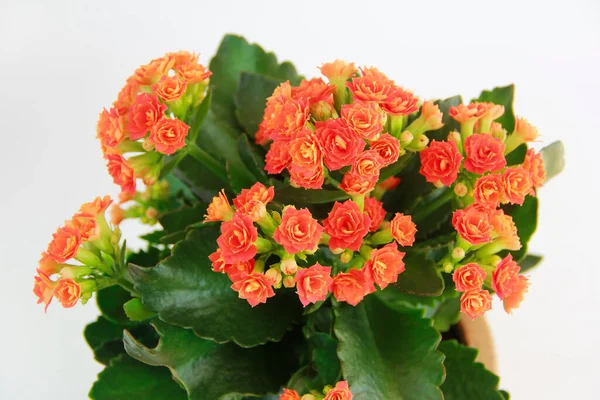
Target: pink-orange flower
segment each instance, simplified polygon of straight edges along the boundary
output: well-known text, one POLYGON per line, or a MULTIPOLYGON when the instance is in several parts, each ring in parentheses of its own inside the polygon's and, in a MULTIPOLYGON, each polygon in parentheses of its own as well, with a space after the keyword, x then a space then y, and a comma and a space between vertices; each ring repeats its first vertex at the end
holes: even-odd
POLYGON ((360 100, 366 102, 372 102, 381 103, 386 100, 393 86, 393 82, 387 79, 383 79, 379 76, 371 75, 365 75, 367 76, 356 77, 346 84, 352 93, 354 99, 360 100))
POLYGON ((376 249, 371 252, 371 258, 366 263, 363 269, 366 277, 377 284, 383 290, 388 284, 396 282, 399 274, 405 270, 405 266, 403 259, 405 253, 398 251, 398 247, 396 243, 390 243, 379 249, 376 249))
POLYGON ((500 175, 490 174, 480 177, 476 182, 473 193, 475 202, 489 206, 493 208, 498 206, 503 198, 504 192, 502 179, 500 175))
POLYGON ((206 67, 200 64, 196 60, 185 62, 180 65, 176 65, 174 69, 179 78, 183 81, 190 85, 202 83, 206 81, 212 74, 206 67))
POLYGON ((255 256, 257 252, 257 248, 254 244, 258 237, 258 233, 250 218, 238 213, 234 213, 233 220, 221 223, 221 234, 217 241, 223 258, 227 264, 232 264, 249 260, 255 256))
POLYGON ((59 272, 62 267, 63 266, 58 263, 46 252, 42 252, 41 258, 38 263, 38 271, 40 271, 46 275, 50 276, 59 272))
POLYGON ((125 115, 129 109, 134 103, 137 95, 140 89, 140 85, 133 79, 130 77, 126 83, 117 96, 117 100, 113 102, 113 106, 117 111, 121 115, 125 115))
POLYGON ((487 311, 491 309, 492 305, 492 300, 491 296, 487 290, 480 289, 472 289, 463 293, 460 300, 461 302, 461 312, 466 314, 473 319, 477 318, 476 317, 484 315, 487 311))
POLYGON ((370 197, 366 197, 364 200, 364 212, 368 215, 371 220, 371 224, 369 230, 373 232, 377 231, 379 227, 385 218, 386 212, 383 207, 383 203, 374 198, 370 197))
POLYGON ((509 253, 496 267, 496 268, 492 274, 492 288, 501 300, 513 293, 516 289, 518 281, 518 276, 520 268, 509 253))
POLYGON ((522 167, 518 167, 514 168, 507 168, 502 176, 505 197, 507 201, 513 204, 517 204, 522 205, 526 196, 532 192, 533 188, 532 178, 527 170, 522 167))
POLYGON ((53 234, 53 238, 48 247, 47 252, 53 260, 59 263, 63 263, 75 257, 82 242, 81 235, 78 230, 68 227, 61 227, 53 234))
POLYGON ((279 400, 301 400, 300 396, 295 390, 284 388, 282 393, 279 398, 279 400))
POLYGON ((423 120, 424 125, 427 130, 435 130, 440 129, 444 125, 442 121, 443 115, 439 108, 439 106, 430 101, 425 101, 421 108, 421 115, 418 117, 423 120))
POLYGON ((65 226, 76 230, 79 232, 82 241, 86 241, 95 238, 99 234, 98 227, 93 215, 78 213, 73 216, 71 220, 65 222, 65 226))
POLYGON ((542 186, 546 179, 546 175, 543 158, 539 152, 537 155, 533 149, 528 149, 522 167, 528 171, 530 175, 532 182, 534 188, 538 188, 542 186))
POLYGON ((351 172, 357 175, 361 176, 370 177, 374 176, 379 177, 380 170, 384 166, 384 162, 376 150, 371 149, 362 152, 355 161, 352 165, 351 172))
POLYGON ((513 135, 517 136, 524 142, 530 142, 534 141, 538 138, 539 134, 537 128, 533 126, 524 118, 517 118, 515 122, 515 129, 513 135))
POLYGON ((520 275, 522 276, 518 276, 513 292, 505 297, 503 303, 504 308, 507 313, 512 314, 512 310, 519 307, 524 298, 524 294, 528 292, 529 283, 527 277, 520 275))
POLYGON ((137 140, 144 137, 159 120, 164 118, 164 114, 167 109, 167 106, 159 102, 158 97, 148 93, 141 93, 136 98, 135 102, 131 108, 128 115, 129 119, 128 128, 131 140, 137 140))
POLYGON ((154 91, 163 101, 168 102, 176 100, 180 98, 185 92, 187 87, 187 83, 175 75, 173 76, 163 75, 157 83, 152 86, 152 88, 154 91))
POLYGON ((378 187, 385 190, 392 190, 396 188, 400 183, 401 182, 400 178, 392 176, 383 181, 383 182, 379 183, 378 187))
POLYGON ((72 279, 63 279, 58 280, 54 295, 64 308, 70 308, 76 305, 80 297, 81 293, 81 289, 79 285, 72 279))
POLYGON ((330 237, 329 246, 332 250, 341 249, 348 249, 358 251, 364 238, 368 232, 371 224, 371 220, 367 214, 362 213, 357 204, 351 200, 348 200, 343 203, 336 202, 328 216, 323 222, 324 230, 330 237))
POLYGON ((272 201, 274 197, 274 187, 270 187, 268 188, 258 181, 249 189, 242 189, 241 193, 233 200, 233 202, 237 212, 249 217, 255 222, 263 218, 266 213, 266 205, 272 201))
POLYGON ((101 197, 97 197, 91 202, 85 203, 79 208, 80 213, 90 215, 94 217, 100 214, 105 212, 105 210, 112 204, 112 200, 109 195, 101 197))
POLYGON ((274 94, 268 99, 264 114, 263 127, 265 131, 264 135, 269 138, 274 140, 294 137, 295 134, 304 127, 309 115, 309 105, 308 100, 303 98, 291 99, 291 86, 286 82, 275 90, 274 94))
POLYGON ((224 190, 221 190, 217 196, 213 197, 212 201, 209 205, 207 209, 207 213, 205 216, 205 222, 220 221, 227 220, 231 218, 233 214, 233 210, 226 195, 224 190))
POLYGON ((414 94, 398 86, 393 86, 389 92, 387 98, 380 104, 382 109, 389 114, 398 116, 409 115, 418 110, 418 98, 414 96, 414 94))
POLYGON ((139 67, 135 72, 133 78, 139 85, 147 86, 157 82, 161 76, 166 75, 175 63, 175 58, 171 57, 167 56, 159 58, 152 60, 149 64, 139 67))
POLYGON ((289 142, 285 140, 277 140, 271 144, 269 150, 266 155, 265 160, 266 165, 264 169, 270 174, 279 174, 290 165, 292 159, 289 150, 289 142))
POLYGON ((421 151, 420 156, 421 164, 420 173, 425 177, 427 181, 433 183, 440 182, 446 186, 450 186, 457 179, 462 157, 458 150, 457 145, 452 141, 444 142, 440 142, 433 140, 428 147, 421 151))
POLYGON ((333 279, 330 289, 337 301, 341 302, 344 301, 354 306, 355 306, 370 292, 369 287, 370 287, 365 276, 361 270, 351 269, 346 273, 338 273, 333 279))
POLYGON ((154 145, 158 152, 169 155, 175 153, 175 151, 186 146, 185 140, 188 134, 189 126, 183 122, 177 119, 163 118, 154 125, 150 134, 149 139, 154 145))
POLYGON ((310 80, 302 80, 298 87, 292 87, 291 92, 292 98, 304 98, 309 100, 309 104, 314 104, 320 101, 325 101, 329 99, 336 87, 326 83, 320 78, 315 78, 310 80))
POLYGON ((290 142, 287 147, 291 160, 291 165, 297 169, 308 169, 313 170, 322 165, 323 159, 323 154, 318 140, 315 134, 306 128, 302 128, 290 142))
POLYGON ((346 381, 341 381, 337 383, 336 382, 336 386, 328 392, 324 399, 325 400, 352 400, 352 394, 346 381))
POLYGON ((331 272, 331 267, 323 266, 318 263, 309 268, 299 269, 294 278, 296 285, 299 298, 304 307, 311 303, 315 303, 326 299, 330 287, 332 283, 331 272))
POLYGON ((391 233, 395 240, 402 246, 412 246, 415 240, 415 235, 417 231, 416 226, 412 219, 410 215, 405 215, 401 213, 396 213, 390 224, 391 233))
POLYGON ((208 257, 211 262, 213 272, 219 272, 224 273, 227 266, 232 265, 226 263, 222 256, 221 251, 218 247, 217 250, 211 254, 208 257))
POLYGON ((356 159, 365 146, 365 142, 345 123, 343 119, 332 119, 325 121, 319 121, 316 125, 316 134, 323 152, 325 164, 329 170, 338 170, 345 166, 351 165, 356 159))
POLYGON ((494 211, 491 221, 493 228, 493 232, 496 237, 494 238, 495 243, 501 244, 503 249, 515 251, 520 249, 521 247, 520 239, 517 233, 517 228, 511 216, 504 213, 503 210, 499 209, 494 211))
POLYGON ((254 272, 252 273, 242 273, 238 276, 236 281, 232 284, 231 288, 239 293, 239 298, 247 300, 249 304, 253 307, 261 303, 266 303, 267 299, 274 296, 275 294, 273 290, 271 282, 264 274, 254 272))
POLYGON ((368 103, 357 101, 351 104, 346 104, 342 106, 341 113, 341 117, 352 130, 359 136, 364 139, 372 141, 378 139, 383 129, 383 117, 384 115, 376 103, 368 103))
POLYGON ((50 279, 47 274, 42 271, 38 269, 38 274, 34 278, 34 285, 33 292, 38 299, 37 304, 45 303, 45 309, 46 311, 53 298, 56 288, 57 284, 50 279))
POLYGON ((453 280, 455 284, 457 292, 463 292, 475 289, 481 289, 486 276, 486 272, 476 263, 468 263, 456 269, 453 274, 453 280))
POLYGON ((305 208, 298 210, 292 206, 288 206, 284 208, 279 227, 275 231, 273 237, 277 243, 283 246, 286 252, 292 254, 304 251, 311 251, 316 249, 322 236, 323 228, 312 216, 309 210, 305 208))
POLYGON ((111 108, 108 112, 105 108, 101 113, 97 125, 97 134, 96 136, 100 141, 103 147, 110 148, 114 148, 126 138, 126 119, 122 112, 115 108, 111 108))
POLYGON ((400 152, 400 142, 394 137, 388 134, 381 134, 378 140, 370 144, 370 149, 377 151, 383 163, 383 166, 387 166, 392 164, 398 160, 400 152))
POLYGON ((473 204, 463 209, 456 210, 453 215, 452 222, 453 226, 461 237, 472 245, 476 245, 488 242, 492 240, 491 234, 493 226, 491 225, 492 212, 489 207, 479 204, 473 204))
POLYGON ((466 155, 465 167, 468 171, 480 174, 487 172, 496 172, 502 170, 506 165, 506 160, 504 155, 505 147, 504 143, 499 139, 492 137, 490 134, 474 134, 466 138, 464 146, 466 155))
POLYGON ((108 171, 112 178, 114 183, 120 186, 122 191, 133 195, 136 191, 136 182, 133 168, 132 168, 127 160, 120 155, 115 154, 106 156, 108 171))
POLYGON ((248 274, 252 274, 255 268, 255 259, 249 259, 249 260, 242 262, 231 264, 225 264, 223 272, 227 274, 232 282, 237 282, 244 273, 248 274))
POLYGON ((321 73, 331 82, 335 84, 342 83, 347 80, 357 72, 356 68, 353 63, 348 63, 345 61, 337 59, 333 62, 328 63, 324 63, 320 68, 321 73))
POLYGON ((366 176, 357 174, 353 170, 344 175, 341 184, 340 182, 339 188, 348 194, 352 196, 361 196, 366 194, 374 190, 378 179, 378 175, 368 175, 366 176))
POLYGON ((306 189, 321 189, 324 182, 324 169, 322 165, 318 165, 313 169, 302 168, 298 168, 292 165, 289 169, 290 177, 290 182, 292 186, 305 188, 306 189))
POLYGON ((472 103, 468 105, 462 104, 454 106, 449 109, 449 115, 457 121, 457 122, 462 123, 472 120, 477 120, 482 116, 485 111, 483 108, 479 107, 477 103, 472 103))

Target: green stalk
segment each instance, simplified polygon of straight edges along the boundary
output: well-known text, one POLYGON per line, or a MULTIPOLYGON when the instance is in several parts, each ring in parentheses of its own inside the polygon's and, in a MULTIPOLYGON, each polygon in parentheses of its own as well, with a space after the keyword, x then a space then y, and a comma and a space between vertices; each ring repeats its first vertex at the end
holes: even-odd
POLYGON ((229 181, 226 171, 224 167, 221 163, 208 153, 200 148, 194 143, 187 143, 188 154, 194 158, 206 167, 212 172, 225 182, 229 181))
POLYGON ((453 191, 451 188, 447 187, 445 191, 433 201, 424 207, 420 209, 415 213, 412 214, 412 219, 415 223, 423 220, 438 208, 446 203, 452 199, 453 195, 453 191))

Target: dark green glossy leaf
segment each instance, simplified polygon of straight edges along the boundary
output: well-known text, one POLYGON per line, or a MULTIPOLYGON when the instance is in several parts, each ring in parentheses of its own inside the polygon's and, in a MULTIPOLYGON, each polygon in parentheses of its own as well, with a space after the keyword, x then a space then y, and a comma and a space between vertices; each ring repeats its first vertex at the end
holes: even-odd
POLYGON ((191 113, 187 112, 190 116, 187 122, 190 126, 190 130, 189 135, 190 140, 195 141, 202 125, 209 112, 211 104, 212 96, 212 91, 209 90, 207 95, 199 106, 194 109, 191 113))
POLYGON ((132 321, 145 321, 155 317, 157 314, 149 310, 145 307, 139 298, 133 298, 124 304, 124 310, 128 318, 132 321))
POLYGON ((194 195, 201 200, 207 203, 211 201, 213 196, 220 190, 224 188, 226 189, 230 188, 228 182, 225 182, 194 158, 190 156, 186 156, 178 165, 173 172, 176 177, 185 184, 194 195))
POLYGON ((397 288, 409 294, 421 296, 440 296, 444 289, 444 281, 439 270, 434 261, 425 258, 422 254, 415 253, 411 254, 407 254, 404 259, 406 270, 398 276, 398 281, 393 285, 397 288))
POLYGON ((179 243, 174 247, 172 255, 153 268, 141 268, 130 264, 130 273, 144 304, 151 310, 158 313, 161 320, 175 325, 193 329, 198 336, 222 343, 232 340, 246 348, 270 341, 278 341, 300 315, 301 311, 300 303, 296 295, 290 290, 279 290, 276 296, 253 308, 244 300, 238 299, 238 294, 230 288, 231 284, 226 275, 213 272, 208 256, 217 249, 216 240, 219 230, 215 227, 208 227, 204 229, 190 231, 186 240, 179 243))
POLYGON ((156 265, 160 259, 162 255, 160 250, 155 247, 149 247, 147 251, 141 250, 136 253, 132 253, 128 255, 127 260, 128 263, 132 263, 144 267, 148 267, 156 265))
POLYGON ((338 341, 325 333, 318 332, 311 334, 308 340, 312 355, 312 364, 318 375, 312 385, 320 389, 327 385, 334 386, 340 377, 341 371, 341 366, 337 354, 338 341))
POLYGON ((531 254, 527 254, 519 263, 519 265, 521 268, 520 272, 523 273, 537 266, 543 259, 543 257, 538 255, 531 254))
POLYGON ((186 227, 196 222, 203 221, 207 206, 203 204, 198 204, 194 207, 184 206, 180 208, 160 215, 158 219, 164 230, 165 234, 169 234, 177 232, 184 231, 186 227))
POLYGON ((513 258, 517 261, 523 260, 527 252, 528 243, 537 228, 538 210, 538 198, 531 196, 527 196, 522 206, 513 206, 509 208, 508 212, 512 217, 517 229, 517 233, 520 239, 522 246, 520 250, 512 252, 513 258))
POLYGON ((260 395, 277 392, 282 384, 289 376, 289 372, 278 363, 279 352, 271 346, 260 346, 249 349, 241 348, 233 344, 220 345, 197 337, 192 331, 170 325, 156 320, 153 324, 160 337, 158 345, 154 348, 149 348, 141 344, 126 331, 124 339, 126 351, 131 357, 150 365, 168 367, 177 381, 186 389, 190 400, 216 399, 228 399, 233 395, 260 395))
POLYGON ((122 340, 123 334, 123 327, 120 326, 109 321, 100 315, 96 321, 87 325, 84 331, 84 336, 88 344, 93 351, 95 359, 99 362, 105 365, 108 365, 111 359, 124 352, 122 340))
POLYGON ((433 327, 441 332, 447 332, 454 325, 460 320, 460 299, 458 296, 448 299, 438 306, 432 318, 434 322, 433 327))
POLYGON ((443 356, 436 348, 441 339, 440 334, 432 328, 429 320, 422 318, 422 311, 412 310, 397 311, 388 307, 375 296, 368 296, 356 308, 344 303, 337 304, 335 311, 336 316, 335 333, 340 343, 338 354, 341 361, 344 377, 348 381, 355 400, 443 400, 442 391, 438 388, 442 384, 444 375, 443 356))
POLYGON ((382 169, 380 173, 379 182, 382 182, 391 177, 396 175, 404 169, 415 156, 415 153, 409 152, 401 157, 397 162, 382 169))
POLYGON ((240 76, 235 97, 236 111, 236 115, 239 122, 249 136, 254 137, 258 129, 259 123, 262 121, 267 98, 273 94, 273 92, 280 83, 280 80, 269 77, 261 74, 243 71, 240 76))
POLYGON ((132 298, 128 291, 117 285, 109 287, 99 290, 96 296, 96 300, 101 313, 108 320, 118 325, 125 326, 136 325, 126 316, 123 305, 132 298))
POLYGON ((526 154, 528 149, 526 144, 521 144, 514 150, 506 156, 506 161, 508 166, 519 165, 523 163, 526 154))
POLYGON ((241 158, 244 164, 253 175, 262 183, 266 185, 268 184, 268 177, 264 170, 265 164, 265 152, 261 148, 250 142, 247 135, 241 134, 238 140, 238 150, 241 158))
POLYGON ((329 190, 325 189, 319 190, 313 190, 287 186, 275 189, 275 201, 276 201, 282 204, 299 204, 303 205, 312 204, 323 204, 346 200, 350 197, 344 192, 340 190, 329 190))
POLYGON ((397 176, 401 180, 397 188, 391 191, 387 191, 383 198, 384 205, 384 209, 391 213, 402 212, 406 213, 413 209, 416 204, 424 197, 431 193, 435 188, 432 184, 427 182, 424 177, 419 173, 420 165, 420 160, 418 156, 414 156, 409 159, 407 164, 397 176))
POLYGON ((546 173, 546 182, 555 176, 562 172, 565 167, 565 152, 564 145, 561 141, 557 141, 545 147, 541 150, 541 154, 544 161, 544 165, 546 173))
POLYGON ((186 399, 185 392, 173 380, 167 368, 161 368, 153 367, 137 361, 123 353, 111 361, 110 365, 100 373, 89 394, 90 399, 95 400, 181 400, 186 399))
POLYGON ((513 109, 514 91, 514 84, 502 87, 497 87, 491 90, 486 90, 482 92, 478 99, 473 99, 473 101, 486 102, 492 102, 505 107, 505 113, 499 118, 496 121, 502 124, 503 128, 507 130, 509 133, 513 132, 515 125, 515 118, 513 109))
POLYGON ((446 357, 444 363, 446 370, 446 379, 441 387, 445 400, 503 400, 504 396, 498 390, 499 378, 485 368, 482 363, 474 362, 478 352, 476 349, 467 347, 460 344, 454 340, 444 341, 439 345, 439 350, 444 353, 446 357))

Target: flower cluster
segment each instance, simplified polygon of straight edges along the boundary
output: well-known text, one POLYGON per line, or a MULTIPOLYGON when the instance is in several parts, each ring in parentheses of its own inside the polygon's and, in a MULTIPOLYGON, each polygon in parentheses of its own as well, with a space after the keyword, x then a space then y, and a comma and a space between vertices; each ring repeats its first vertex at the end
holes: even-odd
POLYGON ((542 157, 532 149, 527 150, 522 164, 507 166, 506 156, 520 145, 537 139, 537 130, 524 119, 518 119, 513 133, 508 136, 506 130, 495 120, 503 115, 504 107, 491 103, 474 103, 452 107, 448 112, 460 125, 460 132, 451 132, 446 141, 434 141, 420 153, 421 173, 428 181, 439 187, 451 187, 458 204, 463 207, 456 210, 451 221, 457 233, 456 247, 452 253, 442 261, 445 272, 453 272, 457 290, 463 293, 461 300, 461 310, 472 317, 484 314, 491 306, 491 297, 489 291, 482 288, 484 284, 504 300, 507 312, 518 306, 528 286, 527 279, 518 275, 519 268, 510 255, 502 260, 496 254, 502 250, 519 251, 521 245, 516 226, 511 216, 506 214, 501 206, 508 204, 522 205, 527 195, 535 195, 535 190, 545 182, 545 171, 542 157), (463 259, 477 261, 460 265, 463 259), (505 272, 497 272, 507 270, 509 264, 510 276, 505 272), (497 279, 510 283, 498 284, 497 279), (470 251, 472 256, 465 258, 470 251))
POLYGON ((408 150, 419 151, 427 145, 428 140, 424 132, 441 128, 442 114, 437 106, 430 102, 422 104, 420 116, 406 127, 408 116, 419 111, 418 99, 410 92, 397 85, 384 74, 375 68, 356 69, 353 64, 338 60, 321 66, 321 72, 329 80, 328 84, 320 78, 302 81, 299 87, 291 87, 289 82, 282 83, 267 101, 264 117, 256 136, 257 143, 265 145, 272 140, 266 158, 266 170, 271 174, 278 174, 287 169, 292 186, 320 190, 328 177, 330 182, 352 196, 363 196, 373 191, 378 183, 381 169, 394 163, 408 150), (340 171, 341 185, 331 176, 333 171, 340 171))
POLYGON ((210 71, 197 62, 198 56, 188 52, 183 51, 175 53, 169 53, 137 69, 133 75, 129 78, 110 109, 101 112, 97 126, 97 137, 100 141, 103 154, 106 160, 109 173, 124 193, 134 196, 136 189, 136 179, 140 177, 146 185, 155 183, 158 179, 164 163, 165 155, 170 155, 186 146, 186 138, 189 132, 189 126, 185 122, 188 109, 198 106, 205 97, 210 71))
POLYGON ((308 209, 285 206, 281 214, 266 209, 274 197, 274 188, 257 183, 249 189, 245 189, 233 200, 233 207, 224 192, 215 197, 207 209, 206 222, 221 221, 221 235, 217 240, 218 250, 209 256, 214 271, 227 274, 233 283, 231 287, 253 307, 275 295, 274 289, 295 287, 301 303, 305 306, 325 300, 329 292, 339 301, 344 301, 355 306, 368 294, 376 290, 375 284, 382 289, 398 280, 398 275, 404 271, 403 253, 397 246, 411 246, 415 239, 416 227, 409 216, 397 213, 389 224, 383 223, 386 214, 381 202, 372 197, 364 199, 363 208, 352 199, 342 203, 336 202, 326 218, 319 222, 308 209), (325 245, 335 255, 339 256, 342 266, 338 270, 320 263, 325 245), (384 245, 379 248, 373 246, 384 245))
POLYGON ((169 195, 169 183, 165 180, 160 180, 153 184, 147 185, 143 191, 138 191, 133 195, 123 191, 119 195, 119 203, 112 206, 110 210, 110 220, 113 225, 117 226, 125 219, 137 219, 141 222, 148 225, 156 225, 159 212, 168 211, 170 206, 169 195))
POLYGON ((42 253, 34 280, 34 293, 38 299, 38 303, 44 303, 46 310, 54 296, 66 308, 73 307, 80 298, 84 303, 90 298, 92 293, 104 286, 107 282, 104 277, 113 275, 115 268, 114 264, 120 262, 121 257, 119 245, 120 233, 116 230, 111 229, 105 218, 105 212, 112 202, 109 196, 95 198, 92 202, 83 204, 77 213, 53 234, 52 240, 49 244, 46 251, 42 253), (71 264, 74 260, 80 264, 71 264))
POLYGON ((331 387, 329 386, 324 389, 323 393, 319 393, 315 391, 312 392, 301 397, 297 391, 290 389, 284 389, 282 394, 280 395, 279 400, 352 400, 353 396, 346 381, 341 381, 336 383, 335 387, 331 387))

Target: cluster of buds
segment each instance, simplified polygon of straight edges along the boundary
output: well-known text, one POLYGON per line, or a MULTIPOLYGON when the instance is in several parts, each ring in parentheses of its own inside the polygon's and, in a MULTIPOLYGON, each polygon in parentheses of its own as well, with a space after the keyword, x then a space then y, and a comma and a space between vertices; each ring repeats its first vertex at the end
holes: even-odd
POLYGON ((447 141, 438 142, 434 141, 420 153, 422 175, 437 187, 449 186, 445 198, 449 199, 453 196, 462 207, 454 212, 452 222, 457 234, 456 246, 450 254, 440 262, 447 273, 453 272, 458 291, 464 292, 461 299, 462 311, 473 317, 481 315, 491 308, 491 297, 489 291, 482 288, 483 283, 503 300, 507 313, 518 306, 528 288, 527 279, 518 275, 519 268, 510 256, 502 260, 495 254, 504 250, 516 251, 522 247, 513 218, 499 206, 506 204, 522 205, 528 195, 535 195, 535 190, 545 182, 545 171, 542 157, 532 149, 528 150, 521 165, 507 166, 506 156, 519 145, 537 139, 537 130, 524 119, 518 119, 513 133, 508 136, 505 129, 495 120, 504 114, 504 107, 491 103, 473 103, 450 108, 449 114, 460 124, 461 132, 450 132, 447 141), (504 271, 509 268, 510 276, 504 271), (496 277, 502 281, 497 283, 496 277))
POLYGON ((113 225, 117 226, 125 219, 130 219, 134 218, 147 225, 153 225, 157 223, 157 218, 160 212, 169 210, 170 200, 169 183, 165 180, 161 180, 145 187, 144 191, 138 191, 133 195, 127 192, 121 192, 119 196, 119 203, 112 206, 110 210, 110 220, 113 225))
POLYGON ((77 213, 53 234, 53 238, 40 260, 34 282, 34 293, 38 299, 38 303, 44 303, 46 309, 54 297, 66 308, 73 307, 80 299, 85 303, 91 296, 93 292, 109 285, 120 269, 123 255, 122 250, 119 246, 120 238, 120 233, 118 229, 111 229, 105 218, 105 211, 113 201, 109 197, 97 198, 91 202, 83 204, 77 213))
POLYGON ((290 389, 284 389, 282 394, 280 395, 279 400, 352 400, 353 396, 346 381, 341 381, 336 383, 335 387, 327 386, 322 393, 314 392, 300 396, 297 391, 290 389))
POLYGON ((123 192, 133 196, 136 191, 136 179, 142 179, 146 185, 156 183, 164 165, 165 155, 169 155, 186 146, 186 139, 190 128, 184 121, 189 110, 199 105, 205 97, 210 73, 204 66, 198 63, 198 55, 182 51, 175 53, 169 53, 137 69, 124 86, 110 110, 103 110, 98 121, 97 134, 110 175, 123 192))
POLYGON ((396 281, 405 268, 403 260, 405 253, 399 250, 398 245, 404 247, 411 246, 415 241, 416 227, 410 217, 399 213, 389 222, 384 222, 386 213, 380 201, 371 197, 364 198, 361 205, 352 200, 334 204, 326 219, 320 222, 314 218, 308 209, 298 209, 293 206, 284 207, 282 213, 267 210, 267 206, 274 197, 274 189, 258 182, 249 189, 244 189, 233 201, 233 208, 223 192, 213 199, 207 210, 206 222, 221 221, 221 235, 217 240, 218 250, 209 256, 214 271, 227 274, 233 283, 231 287, 253 307, 275 295, 274 289, 295 287, 301 303, 305 306, 325 300, 330 292, 338 301, 356 305, 367 295, 375 291, 377 286, 382 289, 396 281), (340 259, 335 268, 317 263, 309 266, 309 257, 319 251, 319 245, 328 246, 331 252, 340 259))
POLYGON ((320 78, 302 81, 298 87, 291 87, 289 82, 282 83, 267 100, 264 116, 256 136, 257 143, 264 145, 272 141, 266 157, 266 171, 271 174, 278 174, 287 169, 293 186, 309 189, 321 189, 326 180, 352 196, 364 196, 374 190, 379 179, 381 169, 394 163, 407 151, 420 151, 428 144, 427 131, 439 129, 442 125, 442 114, 437 106, 428 101, 419 106, 419 99, 410 92, 399 86, 376 68, 362 68, 357 70, 353 64, 337 60, 321 66, 320 71, 330 82, 325 82, 320 78), (331 177, 331 171, 339 171, 342 177, 341 184, 331 177), (408 125, 408 117, 418 112, 420 107, 420 115, 408 125))

